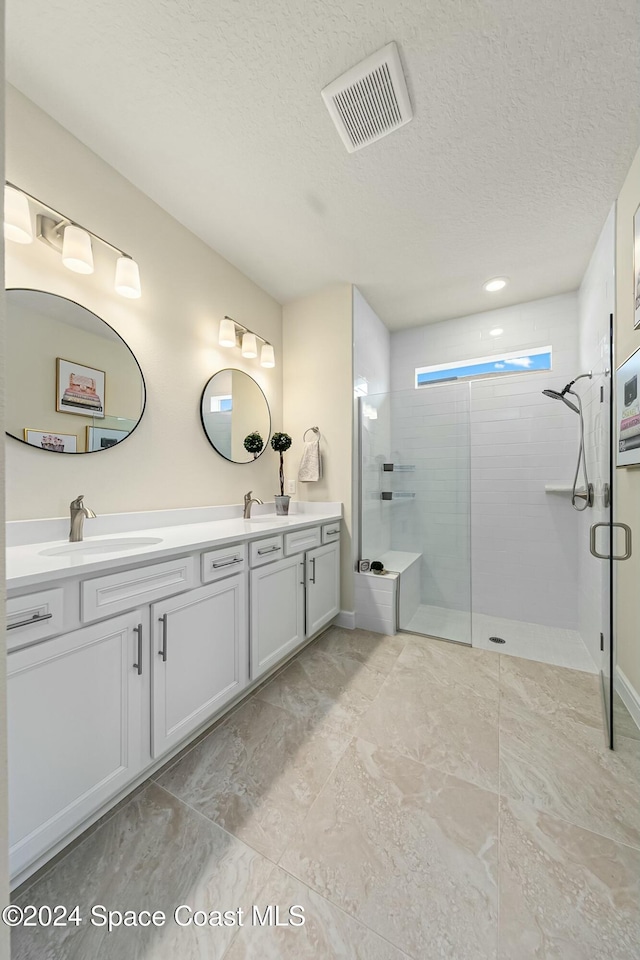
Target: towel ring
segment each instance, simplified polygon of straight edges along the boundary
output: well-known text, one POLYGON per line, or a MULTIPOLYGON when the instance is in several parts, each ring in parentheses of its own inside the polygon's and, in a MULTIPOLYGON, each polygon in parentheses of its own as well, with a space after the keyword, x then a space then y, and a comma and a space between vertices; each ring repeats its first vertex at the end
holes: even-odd
POLYGON ((303 435, 303 442, 307 441, 306 440, 306 436, 308 432, 312 431, 317 434, 317 435, 319 439, 321 435, 320 432, 319 427, 315 426, 308 428, 307 429, 303 435))

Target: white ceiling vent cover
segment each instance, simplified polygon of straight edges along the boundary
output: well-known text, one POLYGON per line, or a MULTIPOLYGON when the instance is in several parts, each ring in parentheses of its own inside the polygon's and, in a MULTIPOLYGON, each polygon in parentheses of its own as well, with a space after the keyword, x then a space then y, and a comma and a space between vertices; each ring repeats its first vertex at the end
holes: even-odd
POLYGON ((406 84, 396 43, 391 42, 339 77, 322 90, 322 96, 348 152, 354 152, 382 138, 410 121, 413 115, 406 84))

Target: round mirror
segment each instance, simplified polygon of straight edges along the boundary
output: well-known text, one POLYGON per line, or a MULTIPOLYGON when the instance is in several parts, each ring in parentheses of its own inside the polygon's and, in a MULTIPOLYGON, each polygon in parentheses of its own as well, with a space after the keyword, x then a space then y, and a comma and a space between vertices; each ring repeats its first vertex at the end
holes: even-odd
POLYGON ((271 425, 270 411, 265 395, 255 380, 243 371, 236 369, 225 369, 215 374, 205 386, 201 401, 201 418, 207 438, 216 451, 226 459, 236 463, 253 462, 264 450, 269 440, 271 425))
POLYGON ((6 335, 6 431, 13 438, 47 451, 58 453, 85 453, 102 451, 122 441, 135 429, 143 414, 146 394, 143 376, 137 360, 123 339, 103 320, 83 306, 57 295, 31 289, 8 289, 6 293, 7 330, 6 335))

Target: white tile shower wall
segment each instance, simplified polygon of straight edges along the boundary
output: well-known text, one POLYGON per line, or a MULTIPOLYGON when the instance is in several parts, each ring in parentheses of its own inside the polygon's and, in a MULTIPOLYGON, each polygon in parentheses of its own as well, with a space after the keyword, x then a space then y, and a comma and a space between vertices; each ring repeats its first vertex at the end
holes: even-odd
POLYGON ((393 491, 393 499, 383 504, 391 517, 391 549, 421 553, 420 567, 421 603, 457 610, 470 610, 469 447, 469 385, 464 383, 391 394, 391 428, 394 464, 405 469, 388 474, 387 486, 393 491))
POLYGON ((590 481, 594 483, 595 499, 594 508, 578 516, 579 533, 578 546, 580 632, 585 644, 596 664, 600 664, 599 632, 608 629, 608 565, 593 557, 589 549, 589 525, 604 520, 608 513, 604 505, 603 488, 608 479, 609 455, 608 405, 609 379, 604 373, 609 364, 609 319, 615 308, 615 204, 610 212, 584 277, 578 294, 579 319, 580 372, 593 371, 594 375, 591 380, 583 380, 577 385, 583 398, 585 417, 585 447, 590 481), (600 400, 600 387, 605 387, 603 392, 604 402, 600 400))
POLYGON ((360 393, 365 388, 368 396, 359 406, 356 399, 354 450, 354 496, 361 489, 362 506, 361 517, 358 504, 354 502, 354 562, 361 558, 358 552, 359 536, 362 541, 362 557, 374 560, 389 550, 391 541, 389 515, 381 501, 381 463, 389 459, 391 442, 388 401, 386 397, 390 384, 390 333, 357 288, 353 286, 354 384, 360 393), (357 527, 356 523, 362 523, 362 531, 357 527), (376 419, 368 415, 375 411, 376 419), (359 424, 362 432, 358 437, 359 424))
MULTIPOLYGON (((471 523, 471 572, 473 609, 477 613, 573 629, 578 627, 578 584, 576 559, 578 520, 567 498, 544 493, 545 482, 571 482, 577 453, 577 417, 562 404, 542 396, 543 388, 559 389, 577 374, 578 363, 577 295, 568 294, 392 334, 391 354, 391 390, 413 389, 415 367, 549 345, 553 347, 553 371, 477 381, 471 384, 470 427, 471 523), (489 335, 495 329, 503 330, 498 336, 489 335)), ((450 459, 449 495, 454 521, 441 512, 443 529, 426 550, 462 550, 465 529, 460 517, 467 494, 461 486, 460 457, 450 459)), ((423 602, 443 604, 451 588, 446 577, 451 576, 454 594, 464 578, 454 556, 444 554, 439 565, 438 598, 423 602)), ((412 391, 417 397, 461 387, 461 385, 412 391)), ((432 438, 423 437, 423 450, 427 458, 435 451, 432 438)), ((447 428, 449 444, 454 447, 462 438, 447 428)), ((446 462, 437 449, 438 464, 446 462)))

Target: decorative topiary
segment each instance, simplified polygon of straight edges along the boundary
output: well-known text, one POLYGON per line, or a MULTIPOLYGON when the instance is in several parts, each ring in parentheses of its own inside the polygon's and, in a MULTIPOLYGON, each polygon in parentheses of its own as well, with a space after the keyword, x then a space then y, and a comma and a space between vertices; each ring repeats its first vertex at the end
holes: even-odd
POLYGON ((244 447, 249 453, 253 454, 254 459, 257 459, 264 447, 264 442, 259 432, 255 431, 246 436, 243 442, 244 447))
POLYGON ((280 496, 284 496, 284 477, 283 454, 292 446, 292 439, 288 434, 281 432, 275 432, 271 439, 271 445, 274 451, 278 452, 280 457, 280 467, 279 471, 280 489, 280 496))

